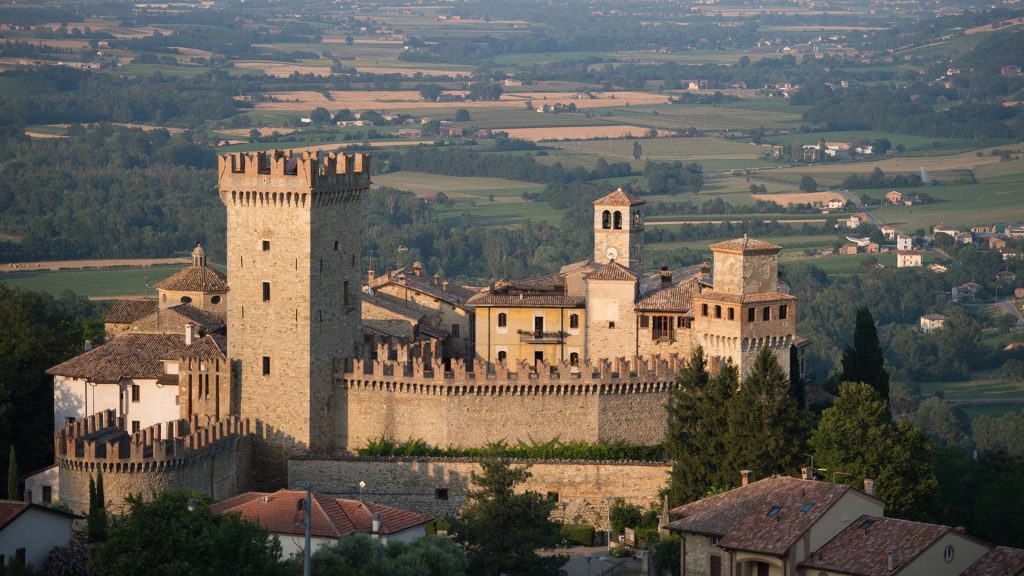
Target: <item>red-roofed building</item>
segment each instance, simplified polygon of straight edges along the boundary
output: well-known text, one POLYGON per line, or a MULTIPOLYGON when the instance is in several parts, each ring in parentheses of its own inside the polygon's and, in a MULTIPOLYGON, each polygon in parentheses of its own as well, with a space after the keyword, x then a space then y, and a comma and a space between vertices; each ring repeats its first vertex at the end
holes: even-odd
POLYGON ((56 547, 66 545, 70 538, 73 521, 79 517, 70 513, 26 502, 6 500, 0 500, 0 564, 5 566, 17 561, 25 565, 31 565, 38 570, 41 570, 51 550, 56 547))
MULTIPOLYGON (((322 546, 354 533, 364 533, 376 535, 383 541, 408 541, 426 535, 425 525, 434 519, 422 514, 393 508, 370 502, 337 498, 314 493, 311 515, 311 535, 313 551, 322 546)), ((222 514, 237 513, 245 519, 259 524, 269 532, 277 536, 281 542, 284 557, 301 552, 304 536, 303 513, 299 502, 305 498, 305 492, 282 489, 272 493, 248 492, 219 502, 211 506, 212 511, 222 514)))
POLYGON ((673 520, 667 529, 682 536, 682 561, 686 575, 721 576, 727 574, 750 576, 779 576, 796 574, 798 565, 844 529, 852 518, 865 514, 882 515, 883 503, 874 497, 844 485, 797 478, 775 476, 748 483, 749 472, 745 472, 743 485, 736 489, 675 508, 668 513, 673 520))

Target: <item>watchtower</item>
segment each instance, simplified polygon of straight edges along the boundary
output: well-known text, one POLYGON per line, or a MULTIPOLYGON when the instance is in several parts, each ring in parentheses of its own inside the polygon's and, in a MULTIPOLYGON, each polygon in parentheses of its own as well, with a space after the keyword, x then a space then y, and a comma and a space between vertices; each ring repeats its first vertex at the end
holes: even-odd
POLYGON ((594 208, 594 262, 598 264, 607 264, 612 261, 638 272, 642 272, 644 240, 643 218, 640 207, 645 204, 644 200, 634 197, 619 188, 613 192, 593 202, 594 208))
POLYGON ((227 262, 231 298, 228 305, 228 354, 240 399, 240 414, 262 420, 275 443, 321 451, 331 450, 334 444, 335 404, 332 391, 335 360, 354 356, 361 337, 359 296, 362 200, 370 184, 370 156, 361 154, 350 155, 271 151, 254 153, 234 153, 218 157, 219 196, 227 208, 227 262))
POLYGON ((758 352, 766 346, 772 349, 784 370, 790 371, 790 349, 794 342, 796 322, 796 297, 781 291, 778 275, 777 259, 782 247, 764 241, 744 238, 717 243, 710 246, 713 254, 713 290, 694 295, 694 344, 699 344, 709 358, 711 367, 714 371, 723 361, 730 360, 739 368, 741 377, 745 376, 758 352))

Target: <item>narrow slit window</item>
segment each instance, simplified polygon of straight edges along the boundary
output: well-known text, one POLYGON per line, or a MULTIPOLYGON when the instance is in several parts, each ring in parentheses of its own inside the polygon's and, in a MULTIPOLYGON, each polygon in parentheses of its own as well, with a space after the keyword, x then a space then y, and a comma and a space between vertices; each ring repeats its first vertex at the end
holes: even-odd
POLYGON ((262 282, 262 301, 270 301, 270 282, 262 282))

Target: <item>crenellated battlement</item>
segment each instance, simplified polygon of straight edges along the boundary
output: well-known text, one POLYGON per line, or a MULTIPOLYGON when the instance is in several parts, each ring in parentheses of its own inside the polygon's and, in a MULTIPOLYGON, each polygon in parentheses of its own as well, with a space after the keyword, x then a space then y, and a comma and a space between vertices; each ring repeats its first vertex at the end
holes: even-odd
POLYGON ((370 186, 371 158, 369 154, 342 154, 318 151, 297 153, 290 150, 271 150, 263 152, 240 152, 220 155, 218 159, 219 186, 223 200, 230 205, 246 204, 304 206, 323 200, 317 197, 349 192, 361 192, 370 186), (276 194, 284 194, 280 199, 276 194))
POLYGON ((159 423, 131 434, 125 430, 123 417, 116 416, 115 410, 106 410, 69 423, 54 433, 56 458, 63 467, 74 469, 93 469, 100 466, 104 471, 119 472, 138 472, 171 469, 187 465, 196 458, 226 446, 230 440, 251 435, 260 427, 260 423, 234 416, 213 422, 196 414, 191 420, 173 420, 163 424, 159 423))
POLYGON ((502 363, 494 366, 492 371, 486 362, 476 360, 470 363, 457 359, 447 361, 420 357, 406 350, 399 360, 351 360, 350 365, 338 364, 335 377, 345 388, 443 396, 530 396, 640 394, 663 393, 673 388, 678 372, 686 362, 677 355, 627 358, 601 359, 594 363, 589 360, 579 366, 572 366, 567 360, 553 364, 541 362, 537 366, 522 360, 514 372, 502 363))

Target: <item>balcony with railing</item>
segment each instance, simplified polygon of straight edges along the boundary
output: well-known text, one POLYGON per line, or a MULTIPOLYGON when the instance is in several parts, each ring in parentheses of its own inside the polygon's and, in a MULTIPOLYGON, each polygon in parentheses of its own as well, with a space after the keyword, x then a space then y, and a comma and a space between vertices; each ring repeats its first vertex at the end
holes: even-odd
POLYGON ((567 333, 559 331, 527 330, 518 330, 520 341, 524 343, 543 344, 556 344, 564 342, 567 333))

